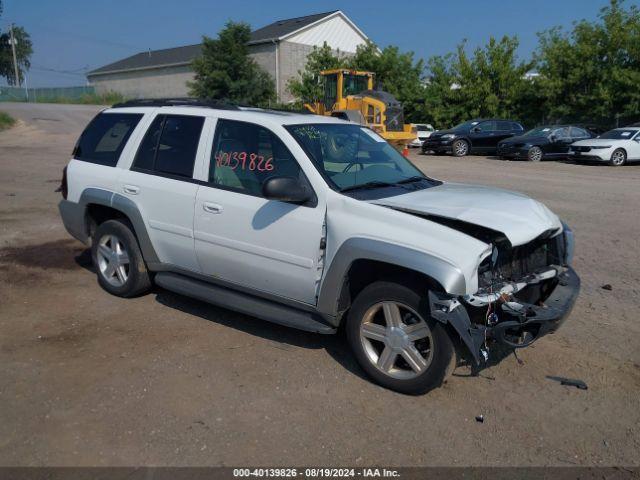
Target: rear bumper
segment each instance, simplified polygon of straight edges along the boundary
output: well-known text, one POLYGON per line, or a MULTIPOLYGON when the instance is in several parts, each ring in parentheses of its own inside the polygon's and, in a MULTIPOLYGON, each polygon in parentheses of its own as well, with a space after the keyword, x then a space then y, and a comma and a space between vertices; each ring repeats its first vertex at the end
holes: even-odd
POLYGON ((83 243, 88 245, 88 235, 86 225, 85 206, 81 204, 65 200, 61 200, 58 206, 61 217, 66 230, 69 234, 83 243))

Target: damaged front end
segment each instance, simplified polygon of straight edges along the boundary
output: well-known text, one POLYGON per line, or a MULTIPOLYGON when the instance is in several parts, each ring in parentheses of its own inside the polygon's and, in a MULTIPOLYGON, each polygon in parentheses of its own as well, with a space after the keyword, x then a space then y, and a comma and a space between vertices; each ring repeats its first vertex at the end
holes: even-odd
POLYGON ((477 365, 488 360, 492 343, 512 348, 522 348, 528 346, 541 337, 556 330, 571 311, 580 289, 580 279, 570 266, 573 254, 573 233, 564 224, 561 233, 552 230, 545 232, 534 240, 522 246, 513 247, 504 236, 493 237, 493 252, 483 261, 478 269, 478 291, 471 295, 456 297, 436 292, 430 292, 429 299, 432 316, 438 321, 451 324, 460 336, 477 365))

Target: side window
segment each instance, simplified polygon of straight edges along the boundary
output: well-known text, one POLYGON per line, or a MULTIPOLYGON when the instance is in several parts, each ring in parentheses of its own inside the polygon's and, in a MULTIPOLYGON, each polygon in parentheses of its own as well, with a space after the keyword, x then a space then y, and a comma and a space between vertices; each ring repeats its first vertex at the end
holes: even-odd
POLYGON ((137 152, 133 167, 139 169, 188 178, 192 177, 197 150, 201 132, 204 122, 204 117, 175 115, 162 115, 157 117, 151 125, 137 152))
POLYGON ((524 128, 520 124, 516 122, 512 122, 512 129, 515 130, 524 131, 524 128))
POLYGON ((506 121, 499 121, 495 123, 497 123, 497 128, 495 128, 499 131, 511 131, 511 123, 506 121))
POLYGON ((215 186, 224 187, 253 195, 262 196, 262 183, 272 176, 287 176, 301 179, 305 178, 296 160, 279 138, 270 131, 257 125, 248 123, 220 119, 217 123, 210 165, 209 178, 209 183, 215 186))
POLYGON ((479 124, 474 127, 478 129, 478 131, 484 132, 495 131, 496 127, 496 122, 492 121, 487 121, 479 124))
POLYGON ((144 170, 151 171, 154 169, 155 156, 158 143, 162 130, 164 119, 164 115, 158 115, 155 119, 147 131, 143 140, 138 149, 133 163, 133 167, 144 170))
POLYGON ((573 127, 570 128, 571 135, 572 138, 580 139, 584 138, 585 139, 590 137, 590 136, 587 131, 581 128, 573 127))
POLYGON ((142 117, 142 114, 122 113, 101 113, 87 126, 77 143, 73 153, 74 158, 93 163, 109 166, 115 166, 131 134, 142 117))
POLYGON ((569 131, 569 127, 564 127, 556 129, 553 133, 558 140, 566 140, 570 138, 569 131))

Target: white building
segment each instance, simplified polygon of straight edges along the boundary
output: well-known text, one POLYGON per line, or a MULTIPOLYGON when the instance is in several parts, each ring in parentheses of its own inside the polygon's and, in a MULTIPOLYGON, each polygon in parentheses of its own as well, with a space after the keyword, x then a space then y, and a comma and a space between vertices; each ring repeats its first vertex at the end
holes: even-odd
MULTIPOLYGON (((306 63, 307 56, 315 46, 322 46, 325 41, 332 49, 345 54, 353 54, 358 46, 365 44, 368 38, 341 10, 277 21, 253 32, 249 44, 250 54, 260 66, 274 78, 278 99, 284 103, 293 99, 287 88, 288 80, 298 75, 298 71, 303 69, 306 63)), ((129 98, 188 97, 187 81, 191 81, 194 76, 191 66, 192 61, 201 53, 201 44, 139 53, 89 72, 86 77, 98 92, 116 91, 129 98)))

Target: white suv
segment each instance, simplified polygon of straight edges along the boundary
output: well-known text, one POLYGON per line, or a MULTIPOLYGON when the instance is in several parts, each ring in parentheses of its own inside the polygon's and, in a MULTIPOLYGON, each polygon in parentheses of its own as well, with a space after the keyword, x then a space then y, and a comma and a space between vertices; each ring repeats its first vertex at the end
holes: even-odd
POLYGON ((427 177, 371 129, 335 118, 185 101, 153 101, 127 102, 102 111, 82 133, 63 176, 60 214, 69 233, 91 247, 99 284, 113 295, 128 297, 148 292, 152 284, 204 301, 295 328, 329 334, 343 326, 358 364, 379 384, 404 393, 423 393, 441 384, 457 353, 479 367, 500 349, 524 347, 558 327, 572 307, 579 290, 579 280, 570 266, 573 249, 573 235, 546 206, 521 194, 479 186, 446 183, 427 177))

